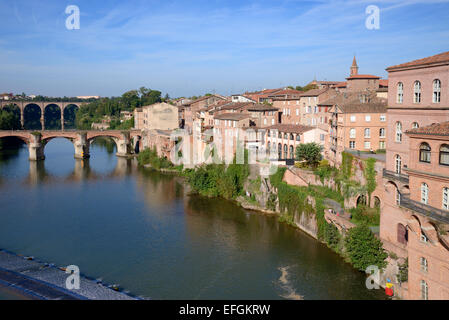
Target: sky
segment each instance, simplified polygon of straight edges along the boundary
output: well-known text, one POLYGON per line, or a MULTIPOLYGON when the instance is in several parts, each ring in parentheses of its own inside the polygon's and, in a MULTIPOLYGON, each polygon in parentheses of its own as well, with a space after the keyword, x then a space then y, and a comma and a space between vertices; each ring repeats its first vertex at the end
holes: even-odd
POLYGON ((227 95, 249 91, 288 86, 305 85, 314 79, 322 80, 343 81, 349 75, 349 68, 355 54, 361 74, 372 74, 387 78, 385 69, 389 66, 449 51, 449 0, 311 0, 209 1, 133 0, 39 0, 0 0, 0 92, 35 94, 50 96, 74 96, 85 95, 118 96, 129 90, 145 87, 161 91, 175 97, 216 93, 227 95), (370 30, 364 25, 367 18, 366 7, 374 5, 380 9, 379 29, 370 30), (80 29, 68 30, 66 8, 70 5, 77 5, 80 11, 80 29))

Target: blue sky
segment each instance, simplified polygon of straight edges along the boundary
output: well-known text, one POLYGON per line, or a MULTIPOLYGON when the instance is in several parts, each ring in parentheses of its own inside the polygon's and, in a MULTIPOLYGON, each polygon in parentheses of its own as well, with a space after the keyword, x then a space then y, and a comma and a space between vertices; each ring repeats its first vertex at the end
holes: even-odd
POLYGON ((173 97, 197 95, 213 91, 226 95, 251 90, 292 85, 305 85, 315 77, 320 80, 345 80, 355 53, 361 72, 386 77, 385 67, 443 52, 449 50, 449 0, 391 0, 375 1, 353 0, 323 0, 233 1, 107 0, 42 0, 38 1, 0 0, 0 92, 7 92, 64 96, 88 95, 117 96, 126 91, 144 86, 159 90, 173 97), (81 30, 67 30, 65 8, 69 5, 77 5, 81 12, 81 30), (366 15, 365 10, 368 5, 377 5, 380 9, 380 30, 368 30, 365 26, 366 15))

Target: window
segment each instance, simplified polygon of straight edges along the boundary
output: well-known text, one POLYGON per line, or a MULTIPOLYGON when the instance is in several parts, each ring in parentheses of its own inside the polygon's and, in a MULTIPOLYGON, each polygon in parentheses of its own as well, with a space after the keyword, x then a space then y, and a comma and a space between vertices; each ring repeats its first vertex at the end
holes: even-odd
POLYGON ((401 170, 402 164, 401 157, 398 155, 396 155, 395 160, 395 170, 396 174, 401 174, 401 170))
POLYGON ((427 283, 423 280, 421 280, 421 299, 424 300, 428 300, 428 287, 427 283))
POLYGON ((401 201, 401 194, 399 190, 399 189, 396 188, 396 204, 399 205, 400 205, 401 201))
POLYGON ((430 163, 431 161, 431 149, 428 143, 422 143, 420 146, 420 150, 419 161, 421 162, 430 163))
POLYGON ((268 119, 264 118, 264 125, 267 125, 267 120, 268 119))
POLYGON ((286 143, 284 146, 284 159, 288 159, 288 147, 286 143))
POLYGON ((421 256, 420 261, 421 271, 426 272, 428 271, 428 262, 426 258, 422 257, 421 256))
POLYGON ((275 123, 275 120, 273 118, 272 120, 272 125, 276 124, 275 123))
POLYGON ((281 139, 282 139, 282 134, 280 131, 278 134, 278 138, 281 139))
POLYGON ((397 242, 401 244, 406 245, 408 241, 408 231, 406 227, 402 224, 400 222, 397 226, 397 242))
POLYGON ((294 136, 291 132, 290 136, 290 140, 292 140, 293 142, 294 138, 294 136))
POLYGON ((414 103, 420 103, 421 101, 421 83, 419 81, 415 81, 414 86, 414 103))
POLYGON ((294 159, 294 149, 292 145, 289 147, 290 155, 290 159, 294 159))
POLYGON ((370 128, 366 128, 364 131, 364 137, 366 138, 370 138, 370 128))
POLYGON ((288 140, 288 134, 286 133, 284 133, 284 139, 287 140, 288 140))
POLYGON ((354 115, 350 117, 350 122, 356 122, 356 115, 355 117, 354 115))
POLYGON ((449 210, 449 189, 448 187, 444 187, 446 188, 443 188, 442 205, 442 208, 445 210, 449 210))
POLYGON ((349 148, 351 149, 355 149, 356 146, 355 141, 350 141, 349 144, 349 148))
POLYGON ((365 142, 364 143, 364 148, 367 149, 371 149, 371 145, 369 141, 365 142))
POLYGON ((413 122, 412 127, 412 129, 416 129, 419 128, 419 124, 417 122, 413 122))
POLYGON ((402 142, 402 126, 401 122, 397 122, 396 125, 396 142, 402 142))
POLYGON ((449 166, 449 145, 445 144, 443 144, 440 148, 439 162, 441 165, 445 165, 449 166))
POLYGON ((397 92, 397 103, 402 103, 403 101, 403 83, 401 82, 398 83, 397 92))
POLYGON ((427 243, 428 241, 428 239, 426 235, 421 231, 420 241, 424 243, 427 243))
POLYGON ((385 141, 380 141, 379 144, 379 149, 384 150, 386 149, 386 145, 385 141))
POLYGON ((371 116, 370 115, 366 115, 365 117, 365 121, 368 122, 372 121, 371 120, 371 116))
POLYGON ((296 116, 299 116, 299 109, 296 109, 296 116))
POLYGON ((356 129, 355 128, 351 128, 350 131, 350 138, 356 138, 356 129))
POLYGON ((270 151, 271 145, 270 141, 269 143, 268 141, 267 146, 268 151, 270 151))
POLYGON ((324 141, 325 139, 325 135, 324 134, 320 134, 320 141, 324 141))
POLYGON ((380 128, 379 133, 380 138, 385 138, 386 131, 385 128, 380 128))
POLYGON ((297 134, 296 137, 296 141, 300 141, 301 136, 299 135, 301 134, 297 134))
POLYGON ((433 103, 440 103, 441 99, 441 81, 437 79, 433 81, 433 103))
POLYGON ((421 203, 426 204, 428 204, 428 192, 429 194, 428 185, 426 183, 422 183, 421 186, 421 203))
POLYGON ((385 122, 386 120, 386 115, 380 115, 380 120, 381 122, 385 122))

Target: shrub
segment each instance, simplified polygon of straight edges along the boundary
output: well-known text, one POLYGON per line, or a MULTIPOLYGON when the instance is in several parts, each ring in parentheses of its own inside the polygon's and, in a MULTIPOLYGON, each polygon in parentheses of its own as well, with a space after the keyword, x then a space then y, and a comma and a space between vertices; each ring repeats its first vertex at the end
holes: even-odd
POLYGON ((356 224, 360 225, 361 224, 365 224, 371 226, 379 226, 380 224, 380 210, 377 208, 369 208, 363 205, 359 205, 357 208, 353 208, 349 210, 352 216, 351 221, 356 224))
POLYGON ((155 148, 153 149, 148 148, 139 153, 138 157, 138 161, 139 165, 144 165, 149 164, 154 168, 158 170, 166 168, 172 168, 173 164, 167 158, 163 157, 159 157, 155 148))
POLYGON ((340 233, 336 226, 333 224, 326 223, 324 226, 324 232, 323 239, 330 248, 338 252, 339 250, 340 245, 341 237, 340 233))
POLYGON ((379 239, 378 240, 366 225, 358 226, 349 230, 345 240, 345 248, 351 263, 356 268, 364 272, 368 266, 375 265, 381 269, 386 266, 385 260, 388 255, 383 248, 382 243, 379 239))

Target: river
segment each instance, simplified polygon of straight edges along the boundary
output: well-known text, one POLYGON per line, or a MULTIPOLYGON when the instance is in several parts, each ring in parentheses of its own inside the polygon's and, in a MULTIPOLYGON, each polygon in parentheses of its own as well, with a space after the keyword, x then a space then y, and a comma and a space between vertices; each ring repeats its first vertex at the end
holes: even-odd
MULTIPOLYGON (((249 212, 226 200, 189 195, 181 178, 139 168, 134 161, 116 158, 114 148, 99 141, 91 146, 91 160, 74 160, 72 143, 63 139, 54 139, 45 148, 46 160, 38 163, 29 163, 27 147, 0 149, 0 248, 37 258, 60 266, 77 265, 83 274, 102 279, 109 284, 118 284, 133 294, 156 299, 384 299, 383 292, 365 289, 365 276, 356 271, 328 248, 300 231, 278 222, 275 217, 249 212)), ((14 299, 17 295, 4 291, 0 286, 0 299, 14 299)))

